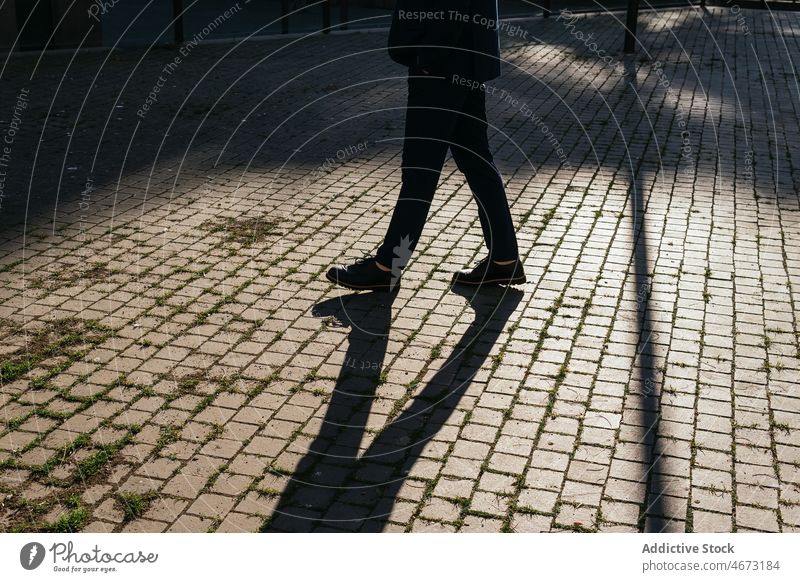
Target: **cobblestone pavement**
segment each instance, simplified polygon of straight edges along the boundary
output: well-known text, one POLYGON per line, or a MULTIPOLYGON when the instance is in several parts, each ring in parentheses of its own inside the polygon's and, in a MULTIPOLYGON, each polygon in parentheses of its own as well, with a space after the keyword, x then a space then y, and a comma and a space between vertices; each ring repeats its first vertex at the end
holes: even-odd
POLYGON ((504 74, 487 88, 493 150, 509 191, 529 283, 471 293, 449 289, 450 273, 482 256, 482 238, 470 190, 448 159, 426 231, 397 295, 345 293, 324 280, 328 265, 374 250, 382 237, 399 185, 406 72, 387 58, 384 32, 114 52, 14 56, 2 68, 3 169, 0 247, 0 377, 0 529, 33 531, 797 531, 800 527, 800 398, 798 391, 800 96, 796 73, 799 14, 712 8, 642 13, 639 55, 622 59, 619 14, 522 21, 528 36, 504 37, 504 74))

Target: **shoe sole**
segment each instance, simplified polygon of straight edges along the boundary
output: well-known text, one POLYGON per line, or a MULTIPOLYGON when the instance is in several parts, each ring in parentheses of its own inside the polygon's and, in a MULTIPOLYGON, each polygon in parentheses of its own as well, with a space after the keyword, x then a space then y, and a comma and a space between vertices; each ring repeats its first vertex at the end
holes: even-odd
MULTIPOLYGON (((393 288, 388 285, 374 286, 361 286, 349 284, 337 280, 331 277, 326 273, 326 279, 335 284, 348 289, 362 291, 360 290, 383 291, 392 291, 393 288)), ((394 289, 399 288, 399 283, 394 286, 394 289)))
POLYGON ((508 279, 491 279, 472 282, 472 281, 455 280, 451 283, 456 284, 472 286, 477 286, 494 284, 509 285, 517 285, 526 283, 527 281, 525 276, 508 279))

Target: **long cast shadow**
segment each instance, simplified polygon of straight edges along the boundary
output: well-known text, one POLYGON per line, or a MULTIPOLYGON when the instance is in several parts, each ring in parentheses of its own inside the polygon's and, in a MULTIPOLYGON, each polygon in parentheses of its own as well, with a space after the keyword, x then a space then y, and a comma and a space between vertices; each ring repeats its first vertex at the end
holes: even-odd
MULTIPOLYGON (((660 417, 660 406, 654 358, 653 333, 653 323, 650 316, 650 267, 648 255, 645 203, 640 167, 634 165, 630 152, 626 146, 626 160, 621 166, 624 172, 628 173, 628 195, 632 208, 631 216, 634 245, 633 254, 634 281, 637 292, 637 320, 639 335, 636 351, 638 365, 639 413, 637 420, 640 428, 639 444, 647 450, 646 470, 640 479, 646 483, 645 503, 640 516, 640 529, 647 531, 661 531, 660 518, 665 515, 664 496, 666 486, 661 469, 663 454, 663 438, 656 438, 660 417)), ((632 60, 626 59, 624 65, 629 83, 626 89, 631 110, 642 107, 637 98, 639 88, 636 75, 636 68, 632 60)), ((634 135, 626 135, 628 143, 634 141, 634 135)))
MULTIPOLYGON (((475 313, 474 319, 453 348, 451 355, 404 410, 378 433, 363 453, 359 452, 371 403, 379 382, 379 375, 370 367, 371 375, 353 375, 352 363, 360 370, 359 361, 382 361, 386 351, 392 298, 377 299, 373 294, 352 296, 346 307, 344 320, 352 326, 344 362, 320 431, 296 469, 261 531, 381 531, 387 523, 397 496, 409 472, 427 444, 442 428, 488 357, 504 326, 524 295, 520 290, 509 288, 493 288, 470 290, 454 288, 453 292, 463 295, 475 313), (371 309, 365 306, 376 303, 371 309)), ((320 313, 327 312, 333 305, 328 300, 321 307, 320 313)))
POLYGON ((293 470, 289 484, 283 492, 270 520, 262 527, 262 531, 308 531, 324 516, 338 489, 344 485, 351 468, 355 465, 372 403, 376 395, 387 347, 393 301, 397 298, 398 287, 394 293, 356 293, 324 301, 314 306, 311 313, 318 317, 333 317, 340 325, 349 327, 346 352, 319 431, 304 456, 293 470))

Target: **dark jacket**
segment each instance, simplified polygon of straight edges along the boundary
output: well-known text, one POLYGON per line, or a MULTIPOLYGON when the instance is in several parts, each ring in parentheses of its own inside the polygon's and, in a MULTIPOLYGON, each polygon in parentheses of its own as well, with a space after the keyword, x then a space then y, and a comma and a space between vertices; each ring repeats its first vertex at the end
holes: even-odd
POLYGON ((393 14, 388 43, 388 51, 392 60, 407 66, 418 66, 434 74, 449 76, 456 74, 462 77, 482 82, 498 77, 500 73, 498 19, 497 0, 397 0, 393 14))

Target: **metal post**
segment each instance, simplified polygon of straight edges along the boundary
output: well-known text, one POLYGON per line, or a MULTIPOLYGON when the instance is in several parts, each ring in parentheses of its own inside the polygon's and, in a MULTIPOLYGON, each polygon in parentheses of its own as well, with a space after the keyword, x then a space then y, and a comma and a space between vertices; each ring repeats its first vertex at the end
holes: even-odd
POLYGON ((348 0, 340 0, 340 29, 345 30, 348 28, 347 22, 349 17, 348 12, 348 0))
POLYGON ((331 0, 326 0, 322 6, 323 13, 322 18, 323 22, 322 23, 323 33, 330 33, 331 19, 331 0))
POLYGON ((631 53, 635 52, 636 32, 638 16, 638 0, 628 0, 625 36, 624 43, 624 53, 631 53))
POLYGON ((174 39, 176 43, 182 43, 184 40, 183 13, 183 0, 173 0, 173 15, 174 39))

